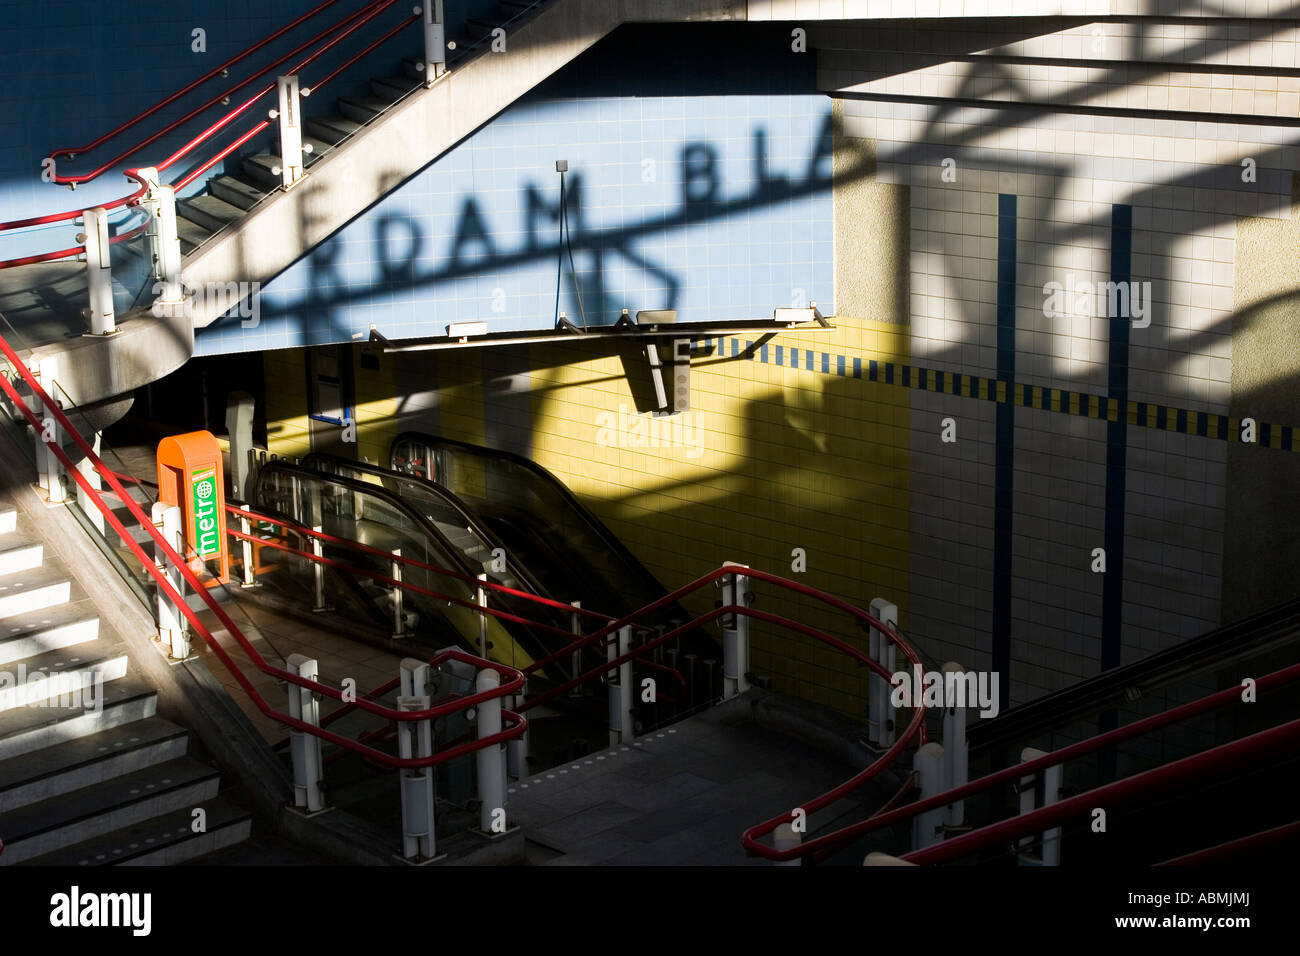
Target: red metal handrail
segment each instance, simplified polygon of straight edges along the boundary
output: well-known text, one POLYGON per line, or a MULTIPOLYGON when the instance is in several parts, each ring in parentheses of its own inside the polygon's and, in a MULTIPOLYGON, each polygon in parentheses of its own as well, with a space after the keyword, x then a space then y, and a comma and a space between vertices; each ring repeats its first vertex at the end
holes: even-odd
MULTIPOLYGON (((289 72, 297 73, 395 4, 398 0, 377 0, 357 11, 278 58, 266 67, 126 150, 88 174, 72 177, 55 175, 54 181, 63 184, 74 184, 92 180, 158 139, 192 119, 229 95, 335 31, 342 31, 291 68, 289 72)), ((277 87, 273 82, 262 89, 183 146, 155 167, 161 173, 211 137, 277 87)), ((217 156, 173 184, 173 188, 182 188, 270 125, 264 122, 253 128, 217 156)), ((0 223, 0 232, 71 220, 83 214, 84 208, 60 213, 0 223)), ((79 246, 60 250, 0 261, 0 269, 58 260, 75 255, 82 251, 79 246)), ((408 17, 396 26, 314 86, 320 86, 413 22, 416 17, 408 17)), ((140 189, 130 195, 100 205, 109 210, 137 201, 148 188, 133 169, 124 173, 142 182, 140 189)))
POLYGON ((1189 853, 1154 865, 1167 866, 1199 865, 1220 862, 1245 851, 1295 837, 1300 837, 1300 819, 1293 822, 1242 837, 1211 847, 1189 853))
MULTIPOLYGON (((1094 807, 1120 805, 1138 796, 1148 797, 1188 782, 1235 769, 1256 759, 1300 747, 1300 718, 1289 722, 1096 788, 1024 814, 904 855, 901 859, 918 864, 947 862, 993 845, 1006 843, 1024 836, 1054 828, 1070 821, 1074 817, 1086 818, 1094 807)), ((1241 688, 1230 688, 1236 694, 1241 688)))
MULTIPOLYGON (((303 536, 309 536, 330 544, 399 563, 405 566, 424 570, 472 585, 482 586, 487 590, 526 600, 539 605, 568 613, 574 613, 608 622, 616 620, 613 616, 585 608, 577 608, 565 603, 489 581, 481 581, 476 577, 380 549, 336 536, 281 519, 227 504, 227 511, 237 516, 286 528, 303 536)), ((275 543, 228 529, 232 535, 242 539, 277 547, 275 543)), ((460 602, 465 606, 465 601, 433 593, 437 597, 460 602)), ((297 552, 310 559, 314 556, 305 552, 297 552)), ((551 626, 538 623, 539 627, 550 628, 551 626)), ((564 631, 565 636, 572 636, 570 632, 564 631)))
MULTIPOLYGON (((394 710, 367 700, 344 701, 342 690, 271 665, 256 650, 175 549, 163 537, 89 445, 49 396, 4 338, 0 337, 0 350, 43 405, 112 488, 164 556, 173 564, 260 672, 341 702, 354 703, 361 709, 387 719, 404 722, 431 719, 469 707, 486 700, 510 696, 523 688, 525 677, 519 670, 455 650, 442 651, 433 662, 452 659, 495 671, 505 679, 497 688, 419 711, 394 710)), ((269 718, 358 753, 390 767, 415 768, 430 766, 522 735, 527 723, 516 713, 502 709, 503 721, 512 724, 497 734, 424 758, 399 758, 365 746, 271 708, 163 572, 156 565, 53 436, 44 443, 152 577, 163 595, 175 605, 261 712, 269 718)), ((7 376, 0 376, 0 386, 39 435, 44 433, 41 419, 29 408, 7 376)))
POLYGON ((208 72, 122 124, 83 146, 56 149, 50 155, 51 159, 63 156, 71 158, 91 151, 195 89, 214 77, 224 74, 229 68, 335 4, 340 0, 325 0, 325 1, 242 52, 220 64, 208 72))
MULTIPOLYGON (((302 52, 336 31, 343 31, 287 72, 295 73, 392 6, 398 0, 373 0, 375 1, 348 15, 337 23, 314 35, 244 79, 124 150, 89 173, 76 176, 54 176, 53 181, 60 184, 78 184, 92 181, 121 162, 220 103, 234 93, 302 52)), ((250 107, 258 100, 277 88, 277 84, 271 82, 163 163, 156 165, 160 172, 250 107)))
MULTIPOLYGON (((995 786, 1007 783, 1201 714, 1242 702, 1240 686, 1232 686, 1208 696, 1123 726, 1026 762, 1007 767, 952 789, 808 841, 795 848, 777 850, 757 842, 756 827, 746 832, 741 842, 750 853, 775 861, 785 861, 810 853, 834 849, 847 841, 927 811, 943 807, 995 786)), ((1300 663, 1259 678, 1255 684, 1259 691, 1269 690, 1300 679, 1300 663)))

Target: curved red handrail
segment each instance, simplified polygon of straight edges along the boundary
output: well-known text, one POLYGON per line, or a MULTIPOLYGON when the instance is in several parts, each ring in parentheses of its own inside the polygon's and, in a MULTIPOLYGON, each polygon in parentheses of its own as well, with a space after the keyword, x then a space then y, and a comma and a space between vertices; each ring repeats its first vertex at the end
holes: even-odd
MULTIPOLYGON (((998 785, 1015 781, 1020 778, 1181 721, 1210 711, 1242 702, 1240 686, 1232 686, 1216 693, 1076 743, 1033 760, 1007 767, 947 791, 818 837, 788 850, 778 850, 757 842, 753 827, 741 839, 747 851, 773 861, 787 861, 808 853, 834 849, 844 842, 926 811, 942 807, 998 785)), ((1259 691, 1269 690, 1300 678, 1300 663, 1259 678, 1255 683, 1259 691)))
MULTIPOLYGON (((54 183, 75 185, 93 180, 122 161, 206 110, 227 96, 335 31, 342 31, 291 68, 290 73, 297 73, 397 2, 397 0, 375 0, 282 56, 238 84, 121 153, 90 173, 80 176, 54 176, 54 183)), ((209 127, 155 167, 161 173, 208 139, 277 87, 274 83, 268 85, 209 127)), ((215 157, 173 184, 173 188, 182 188, 270 125, 263 122, 245 134, 215 157)), ((83 209, 1 223, 0 232, 69 220, 81 216, 83 209)), ((407 18, 315 84, 317 88, 416 20, 413 16, 407 18)), ((82 250, 75 247, 0 262, 0 269, 58 260, 75 255, 82 250)), ((138 200, 148 188, 142 184, 141 188, 131 195, 103 204, 103 208, 112 209, 138 200)), ((127 170, 126 175, 133 176, 135 170, 127 170)))
MULTIPOLYGON (((461 755, 521 736, 527 724, 518 714, 502 709, 503 721, 513 724, 499 733, 425 758, 397 758, 277 711, 268 704, 182 596, 134 538, 53 436, 45 445, 95 505, 126 546, 153 577, 162 594, 173 603, 236 680, 258 709, 271 719, 353 751, 388 766, 412 769, 436 765, 461 755)), ((183 557, 163 537, 89 445, 50 397, 5 339, 0 336, 0 351, 93 467, 100 472, 158 548, 177 569, 261 673, 343 702, 343 691, 330 685, 307 679, 266 662, 190 568, 183 557)), ((519 670, 455 650, 442 651, 434 661, 453 659, 496 671, 504 680, 497 688, 419 711, 397 711, 365 699, 346 702, 388 720, 409 721, 432 719, 485 701, 515 694, 524 686, 524 676, 519 670)), ((0 386, 39 435, 44 431, 41 419, 29 408, 7 376, 0 376, 0 386)))
MULTIPOLYGON (((1054 828, 1070 821, 1071 817, 1086 818, 1093 807, 1119 805, 1138 796, 1146 797, 1186 783, 1243 766, 1253 759, 1300 748, 1300 718, 1251 735, 1119 780, 1026 813, 903 855, 901 859, 918 864, 947 862, 993 845, 1004 844, 1027 835, 1054 828)), ((1240 687, 1228 689, 1239 696, 1240 687)))
POLYGON ((220 64, 208 72, 122 124, 83 146, 56 149, 50 155, 51 159, 63 156, 70 158, 90 152, 203 84, 226 71, 232 66, 338 2, 340 0, 325 0, 325 1, 242 52, 220 64))
MULTIPOLYGON (((76 219, 84 214, 86 206, 73 210, 44 216, 6 222, 0 222, 0 232, 76 219)), ((149 185, 138 173, 138 169, 124 170, 124 175, 140 182, 140 187, 133 193, 119 199, 97 204, 96 208, 102 208, 108 211, 133 203, 145 194, 149 185)))

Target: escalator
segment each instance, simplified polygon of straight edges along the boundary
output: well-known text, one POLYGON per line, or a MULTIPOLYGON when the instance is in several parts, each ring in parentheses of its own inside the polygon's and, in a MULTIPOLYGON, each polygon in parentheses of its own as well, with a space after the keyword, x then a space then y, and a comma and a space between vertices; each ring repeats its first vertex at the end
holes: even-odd
MULTIPOLYGON (((326 542, 321 546, 324 558, 386 576, 392 576, 392 561, 385 556, 397 551, 402 557, 471 578, 483 568, 469 565, 466 553, 451 542, 421 510, 378 484, 360 481, 277 460, 260 468, 253 501, 262 512, 286 517, 300 526, 384 552, 382 556, 326 542)), ((562 644, 530 627, 484 615, 485 635, 480 633, 480 615, 472 609, 406 590, 402 595, 402 628, 412 644, 433 649, 453 645, 476 649, 481 636, 486 638, 489 658, 522 668, 562 644)), ((366 606, 366 623, 387 622, 395 632, 397 615, 392 590, 364 575, 332 574, 331 600, 344 596, 354 605, 366 606)), ((405 584, 474 602, 476 587, 469 582, 406 563, 401 570, 405 584)), ((300 578, 316 573, 311 561, 290 558, 285 562, 300 578)), ((488 580, 504 584, 503 575, 488 574, 488 580)))
MULTIPOLYGON (((403 433, 392 444, 390 463, 393 470, 431 481, 453 494, 503 545, 516 562, 531 569, 550 597, 567 602, 575 601, 617 617, 628 614, 663 598, 668 592, 636 556, 549 471, 526 457, 427 434, 403 433)), ((683 635, 680 650, 704 660, 718 659, 717 645, 708 634, 698 631, 683 635)), ((639 620, 647 626, 666 629, 691 619, 687 611, 675 602, 639 620)))

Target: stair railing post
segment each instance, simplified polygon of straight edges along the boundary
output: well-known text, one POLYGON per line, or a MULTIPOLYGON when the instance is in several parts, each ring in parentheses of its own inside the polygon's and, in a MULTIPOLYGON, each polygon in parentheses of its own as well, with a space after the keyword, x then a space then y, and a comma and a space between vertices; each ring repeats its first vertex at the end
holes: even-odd
MULTIPOLYGON (((518 780, 528 775, 528 758, 530 747, 530 728, 526 725, 523 735, 508 741, 506 745, 507 774, 510 778, 518 780)), ((508 709, 514 712, 518 712, 519 708, 526 699, 527 689, 527 680, 517 694, 511 695, 508 699, 508 709)))
MULTIPOLYGON (((157 620, 160 641, 172 657, 177 657, 175 649, 183 646, 182 623, 178 609, 160 588, 156 596, 157 620)), ((163 540, 174 545, 181 532, 181 508, 156 500, 151 506, 151 519, 163 540)), ((177 567, 165 554, 160 546, 155 541, 154 552, 155 566, 184 599, 185 593, 185 583, 177 567)))
POLYGON ((166 314, 183 303, 182 258, 178 229, 174 187, 161 184, 157 168, 144 167, 137 170, 138 176, 146 182, 147 189, 139 202, 151 216, 147 232, 151 274, 161 285, 161 290, 155 301, 155 313, 166 314))
MULTIPOLYGON (((634 695, 633 661, 628 659, 617 666, 617 683, 607 682, 609 694, 609 740, 611 746, 629 743, 634 739, 633 701, 634 695)), ((633 629, 630 624, 618 629, 616 640, 612 634, 607 646, 607 661, 611 662, 631 651, 632 633, 633 629)))
POLYGON ((102 206, 83 211, 84 232, 77 235, 77 240, 84 245, 89 301, 89 306, 85 313, 92 335, 107 335, 116 332, 111 270, 111 247, 108 226, 108 212, 102 206))
POLYGON ((408 636, 405 627, 405 615, 403 605, 402 568, 401 555, 401 548, 393 550, 390 564, 391 576, 396 583, 392 590, 392 598, 394 617, 394 629, 392 635, 393 639, 401 639, 408 636))
MULTIPOLYGON (((1020 815, 1031 812, 1038 807, 1038 780, 1042 781, 1043 795, 1042 806, 1049 806, 1059 801, 1063 780, 1063 768, 1059 764, 1045 768, 1040 774, 1030 774, 1018 779, 1020 815)), ((1035 839, 1032 834, 1019 840, 1018 866, 1059 866, 1061 828, 1057 827, 1042 833, 1039 852, 1035 854, 1032 848, 1035 839)), ((1046 752, 1033 748, 1024 748, 1021 755, 1021 762, 1025 763, 1046 756, 1046 752)))
MULTIPOLYGON (((968 743, 966 735, 967 709, 971 701, 964 690, 945 702, 942 726, 942 743, 945 760, 945 773, 947 789, 953 789, 968 783, 968 743)), ((957 676, 951 686, 970 686, 964 681, 965 669, 955 662, 948 662, 943 668, 945 691, 950 685, 950 674, 957 676)), ((950 826, 961 826, 964 822, 964 799, 948 804, 946 823, 950 826)))
MULTIPOLYGON (((436 856, 435 808, 436 804, 435 781, 432 766, 415 768, 401 768, 400 773, 400 790, 403 836, 402 857, 408 861, 428 861, 436 856)), ((398 721, 398 756, 403 759, 432 757, 433 745, 431 721, 427 719, 416 721, 398 721)), ((398 708, 404 712, 414 712, 428 709, 432 700, 426 694, 414 695, 404 694, 397 699, 398 708)), ((402 661, 404 690, 408 679, 407 660, 402 661)), ((424 679, 417 679, 418 685, 423 689, 424 679)))
MULTIPOLYGON (((32 408, 41 420, 41 427, 35 431, 35 448, 38 471, 38 485, 45 490, 49 501, 55 503, 66 500, 66 478, 62 464, 54 453, 51 443, 62 447, 62 431, 58 421, 39 397, 33 395, 32 408)), ((58 404, 55 375, 56 359, 50 358, 41 361, 33 370, 33 374, 53 403, 58 404)))
MULTIPOLYGON (((749 668, 749 617, 742 614, 731 614, 723 617, 723 696, 728 699, 744 692, 750 688, 746 674, 749 668)), ((749 607, 748 577, 734 572, 723 579, 723 606, 749 607)), ((749 566, 727 561, 723 567, 747 568, 749 566)), ((708 689, 711 696, 713 687, 708 689)))
MULTIPOLYGON (((570 602, 574 610, 571 614, 571 632, 576 642, 582 635, 581 626, 581 616, 578 612, 582 605, 580 600, 574 600, 570 602)), ((575 678, 581 674, 581 649, 571 652, 571 676, 575 678)), ((575 685, 569 693, 570 697, 579 698, 583 696, 583 690, 581 685, 575 685)))
MULTIPOLYGON (((506 797, 504 753, 500 743, 477 750, 476 755, 478 793, 480 804, 480 830, 487 835, 503 832, 506 797)), ((500 696, 480 702, 476 710, 477 739, 482 740, 502 732, 502 709, 500 696)), ((497 689, 500 684, 500 675, 492 668, 482 668, 475 677, 475 694, 497 689)))
MULTIPOLYGON (((885 749, 894 743, 894 727, 893 712, 890 701, 892 686, 889 680, 873 672, 870 684, 869 703, 868 739, 885 749)), ((870 630, 870 655, 890 674, 895 673, 896 647, 884 631, 873 626, 870 630)), ((882 598, 875 598, 870 602, 869 613, 881 623, 891 627, 896 626, 898 618, 897 606, 882 598)))
MULTIPOLYGON (((241 540, 241 549, 243 569, 241 587, 246 588, 256 587, 253 542, 246 537, 241 540)), ((246 516, 241 515, 239 519, 240 523, 241 534, 251 537, 252 528, 250 519, 246 516)))
POLYGON ((444 8, 444 0, 424 0, 422 14, 425 51, 423 67, 425 87, 431 87, 439 76, 446 72, 446 42, 444 8))
POLYGON ((476 587, 476 602, 480 609, 479 614, 479 656, 488 660, 488 617, 486 613, 487 603, 487 592, 484 584, 487 580, 487 573, 479 573, 477 577, 478 583, 476 587))
POLYGON ((278 120, 280 147, 280 165, 271 171, 280 175, 284 189, 289 190, 306 176, 303 157, 302 128, 300 97, 309 94, 307 90, 300 90, 297 74, 277 76, 278 108, 269 112, 270 118, 278 120))
MULTIPOLYGON (((332 609, 326 604, 325 593, 325 566, 321 560, 311 561, 313 566, 314 584, 314 612, 323 612, 332 609)), ((320 537, 313 535, 311 539, 311 546, 312 554, 317 558, 323 558, 323 543, 320 537)), ((312 528, 318 534, 322 533, 323 526, 317 525, 312 528)))
MULTIPOLYGON (((294 805, 297 809, 315 812, 323 809, 321 742, 318 736, 292 727, 290 733, 294 788, 294 805)), ((319 727, 319 704, 311 688, 288 682, 289 712, 291 717, 315 727, 319 727)), ((313 682, 318 679, 318 661, 299 654, 292 654, 286 661, 286 668, 295 675, 313 682)))
MULTIPOLYGON (((943 746, 937 743, 929 743, 917 749, 912 765, 917 775, 921 799, 926 799, 943 792, 947 787, 944 778, 945 763, 943 746)), ((913 824, 913 849, 920 849, 941 841, 941 829, 947 814, 946 807, 939 807, 914 816, 913 824)))

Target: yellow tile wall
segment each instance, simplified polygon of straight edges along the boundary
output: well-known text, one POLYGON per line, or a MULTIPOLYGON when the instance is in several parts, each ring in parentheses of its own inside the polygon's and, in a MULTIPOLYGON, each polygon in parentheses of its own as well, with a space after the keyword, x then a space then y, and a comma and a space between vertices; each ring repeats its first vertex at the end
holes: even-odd
MULTIPOLYGON (((650 416, 637 416, 620 358, 569 345, 559 362, 552 346, 534 346, 549 351, 532 375, 533 457, 563 480, 671 590, 731 559, 800 581, 866 608, 873 597, 884 596, 899 604, 905 622, 908 560, 908 396, 903 388, 729 357, 698 356, 692 364, 690 429, 662 435, 661 447, 631 447, 631 417, 639 417, 649 436, 650 416), (792 549, 806 550, 807 572, 792 573, 792 549)), ((843 656, 792 632, 753 622, 753 669, 773 676, 774 687, 850 713, 862 713, 865 674, 843 656)), ((771 360, 776 345, 845 355, 850 371, 853 359, 906 362, 902 328, 839 316, 835 333, 783 335, 768 344, 771 360)), ((820 603, 765 584, 754 587, 761 610, 795 619, 865 647, 865 633, 850 627, 846 617, 820 603)), ((711 587, 684 603, 695 614, 712 608, 716 593, 711 587)))

